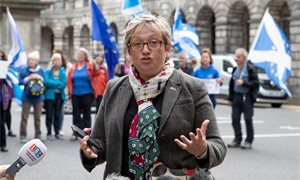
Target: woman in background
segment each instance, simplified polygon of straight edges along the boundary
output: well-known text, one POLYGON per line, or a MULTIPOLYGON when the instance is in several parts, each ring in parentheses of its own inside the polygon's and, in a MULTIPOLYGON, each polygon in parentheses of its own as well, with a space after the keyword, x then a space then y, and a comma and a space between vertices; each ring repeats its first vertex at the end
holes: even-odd
POLYGON ((38 51, 34 51, 28 54, 28 59, 27 66, 20 70, 19 81, 20 85, 24 85, 24 91, 22 97, 22 108, 20 128, 20 139, 21 143, 27 143, 27 121, 29 116, 31 105, 34 109, 34 120, 35 134, 34 138, 41 139, 41 134, 40 123, 41 113, 44 97, 43 98, 44 83, 43 85, 44 79, 44 73, 38 64, 40 59, 40 55, 38 51))
POLYGON ((54 125, 55 138, 58 139, 63 139, 63 136, 59 134, 61 118, 61 113, 63 104, 66 97, 64 90, 66 86, 66 76, 64 68, 62 66, 62 56, 58 53, 54 53, 51 58, 51 68, 45 72, 44 77, 45 75, 45 94, 44 92, 45 100, 46 116, 47 138, 49 140, 54 140, 54 136, 52 134, 52 125, 54 125))
POLYGON ((129 56, 127 51, 125 49, 125 55, 124 64, 117 64, 117 65, 115 69, 115 75, 118 75, 116 76, 121 77, 126 75, 130 72, 129 71, 131 64, 130 56, 129 56))
MULTIPOLYGON (((207 48, 208 49, 204 49, 201 53, 201 66, 194 72, 194 76, 201 79, 216 79, 216 82, 220 84, 224 83, 223 82, 223 81, 220 77, 218 72, 214 66, 213 65, 213 60, 211 55, 211 51, 207 48)), ((209 97, 212 103, 213 107, 214 109, 216 105, 216 95, 212 93, 209 93, 209 97)), ((208 90, 209 92, 209 89, 208 90)))
MULTIPOLYGON (((10 108, 11 110, 11 105, 12 99, 14 95, 13 92, 13 85, 6 80, 5 80, 8 86, 7 87, 6 91, 7 91, 6 95, 7 99, 6 100, 8 101, 4 101, 7 103, 4 106, 4 112, 5 123, 7 127, 8 131, 8 133, 7 135, 11 137, 16 137, 16 135, 12 132, 11 127, 11 122, 12 118, 11 117, 11 113, 10 108)), ((7 61, 7 58, 4 51, 0 49, 0 60, 7 61)))
POLYGON ((100 72, 98 76, 96 76, 97 80, 97 84, 96 82, 97 88, 95 92, 96 100, 96 112, 98 112, 99 107, 101 103, 104 92, 106 88, 109 77, 108 79, 108 73, 107 69, 104 65, 104 55, 102 54, 97 54, 94 59, 95 59, 94 62, 96 69, 94 70, 98 71, 99 70, 100 72))
MULTIPOLYGON (((76 55, 76 62, 69 71, 67 78, 67 85, 69 98, 71 98, 73 110, 72 114, 73 116, 73 124, 82 129, 91 127, 91 107, 94 96, 96 94, 97 84, 97 77, 101 71, 97 71, 95 64, 90 63, 88 57, 88 51, 84 48, 79 48, 76 55)), ((77 140, 77 135, 76 137, 74 133, 69 140, 73 141, 77 140)))

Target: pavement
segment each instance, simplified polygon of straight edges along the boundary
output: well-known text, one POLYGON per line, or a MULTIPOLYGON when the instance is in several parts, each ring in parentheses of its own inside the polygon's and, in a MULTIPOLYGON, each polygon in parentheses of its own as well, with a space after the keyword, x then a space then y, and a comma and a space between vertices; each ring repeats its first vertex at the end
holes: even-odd
MULTIPOLYGON (((280 108, 272 108, 266 104, 260 105, 256 105, 254 118, 255 134, 253 149, 249 150, 235 149, 228 149, 226 157, 223 163, 211 170, 217 180, 263 180, 267 179, 274 180, 300 180, 300 106, 285 105, 280 108)), ((51 180, 55 179, 74 180, 99 180, 103 178, 105 164, 99 165, 90 173, 83 168, 80 161, 79 152, 79 141, 71 142, 69 139, 72 133, 71 127, 72 123, 72 115, 65 115, 64 126, 65 140, 46 141, 45 144, 48 149, 46 156, 41 162, 34 166, 24 166, 17 175, 17 180, 51 180)), ((226 143, 230 143, 233 138, 233 133, 230 116, 231 108, 223 101, 218 101, 216 109, 216 114, 221 135, 226 143)), ((0 164, 12 164, 18 157, 18 152, 22 145, 19 141, 19 137, 7 137, 9 153, 0 153, 0 164)), ((13 119, 12 128, 13 132, 18 134, 20 122, 20 116, 21 108, 13 103, 12 112, 13 119)), ((30 115, 28 123, 28 138, 34 138, 33 125, 33 116, 30 115)), ((45 119, 44 113, 41 118, 41 126, 44 137, 46 132, 45 119)), ((242 120, 243 132, 245 132, 244 122, 242 120)), ((92 118, 94 122, 95 114, 92 114, 92 118)))

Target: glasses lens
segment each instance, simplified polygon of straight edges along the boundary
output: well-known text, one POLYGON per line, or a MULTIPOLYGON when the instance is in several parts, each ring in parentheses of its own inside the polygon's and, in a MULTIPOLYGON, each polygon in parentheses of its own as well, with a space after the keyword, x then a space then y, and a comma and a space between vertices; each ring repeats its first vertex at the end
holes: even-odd
POLYGON ((152 49, 155 49, 160 47, 160 42, 158 41, 151 41, 153 42, 148 42, 148 46, 152 49))
POLYGON ((143 47, 143 43, 133 43, 131 46, 133 50, 141 50, 143 47))

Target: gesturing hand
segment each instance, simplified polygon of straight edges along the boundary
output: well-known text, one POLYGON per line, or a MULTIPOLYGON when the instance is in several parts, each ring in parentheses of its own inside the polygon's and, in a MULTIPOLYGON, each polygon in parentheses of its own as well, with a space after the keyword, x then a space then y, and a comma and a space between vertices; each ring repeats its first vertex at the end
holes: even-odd
POLYGON ((183 149, 196 156, 199 156, 205 153, 207 150, 206 133, 207 128, 209 123, 209 120, 206 120, 202 123, 201 128, 196 128, 196 135, 192 132, 189 133, 190 139, 187 138, 183 135, 180 136, 180 141, 179 139, 175 139, 175 141, 179 147, 180 146, 183 149))

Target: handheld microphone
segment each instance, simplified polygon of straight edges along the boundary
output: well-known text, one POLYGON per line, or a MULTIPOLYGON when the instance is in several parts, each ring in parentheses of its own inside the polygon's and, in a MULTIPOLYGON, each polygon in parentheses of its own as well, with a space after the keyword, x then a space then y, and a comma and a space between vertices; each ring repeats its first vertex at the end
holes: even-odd
POLYGON ((9 176, 13 176, 26 164, 28 164, 30 166, 32 166, 36 164, 41 161, 44 157, 47 151, 47 147, 38 139, 34 139, 30 141, 23 145, 18 154, 19 157, 6 171, 9 176))

